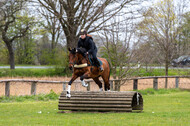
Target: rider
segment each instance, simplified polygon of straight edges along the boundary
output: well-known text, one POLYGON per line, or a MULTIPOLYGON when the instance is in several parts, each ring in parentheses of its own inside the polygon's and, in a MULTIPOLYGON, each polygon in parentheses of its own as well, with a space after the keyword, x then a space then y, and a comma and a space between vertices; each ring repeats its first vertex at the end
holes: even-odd
POLYGON ((87 33, 85 29, 82 29, 80 32, 80 40, 79 38, 77 48, 80 48, 81 47, 86 49, 87 50, 87 54, 88 54, 92 55, 93 59, 93 60, 97 66, 98 68, 99 66, 99 70, 102 71, 103 71, 103 69, 98 60, 96 56, 97 52, 97 48, 94 42, 93 41, 92 37, 87 36, 87 33))

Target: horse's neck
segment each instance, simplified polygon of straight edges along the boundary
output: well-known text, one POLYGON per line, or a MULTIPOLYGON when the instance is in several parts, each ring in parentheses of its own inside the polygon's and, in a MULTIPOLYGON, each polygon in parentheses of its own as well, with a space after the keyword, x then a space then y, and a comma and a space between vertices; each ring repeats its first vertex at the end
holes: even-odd
POLYGON ((77 58, 81 60, 78 60, 78 64, 81 64, 88 63, 85 57, 81 56, 80 56, 77 58))
POLYGON ((83 65, 85 63, 90 64, 90 62, 87 54, 85 58, 84 56, 82 60, 81 59, 83 65))
POLYGON ((78 64, 83 64, 85 63, 90 64, 90 62, 87 54, 84 58, 81 54, 78 58, 78 59, 82 59, 80 60, 79 60, 78 64), (80 62, 81 63, 79 63, 79 62, 80 62))

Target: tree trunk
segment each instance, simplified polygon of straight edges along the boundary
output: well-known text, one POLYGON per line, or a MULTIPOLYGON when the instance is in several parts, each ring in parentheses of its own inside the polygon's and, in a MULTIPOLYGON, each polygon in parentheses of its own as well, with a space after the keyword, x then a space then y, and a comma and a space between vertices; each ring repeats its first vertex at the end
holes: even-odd
POLYGON ((71 35, 68 35, 67 38, 67 48, 71 48, 69 47, 73 48, 76 48, 77 47, 78 39, 75 34, 71 35))
POLYGON ((12 46, 6 43, 8 49, 9 55, 9 59, 10 69, 15 69, 15 65, 14 52, 12 46))

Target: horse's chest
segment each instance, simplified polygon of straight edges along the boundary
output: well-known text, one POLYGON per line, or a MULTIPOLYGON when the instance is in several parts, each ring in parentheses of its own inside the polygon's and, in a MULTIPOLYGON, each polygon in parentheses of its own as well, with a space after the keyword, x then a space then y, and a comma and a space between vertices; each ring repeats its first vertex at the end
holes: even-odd
POLYGON ((76 69, 75 72, 75 74, 79 75, 79 76, 84 74, 86 71, 83 69, 76 69))

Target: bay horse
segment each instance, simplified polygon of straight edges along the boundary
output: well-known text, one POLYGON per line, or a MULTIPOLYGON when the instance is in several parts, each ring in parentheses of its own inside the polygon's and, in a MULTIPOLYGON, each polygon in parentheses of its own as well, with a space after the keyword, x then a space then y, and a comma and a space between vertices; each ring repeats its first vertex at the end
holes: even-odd
POLYGON ((105 91, 109 91, 110 89, 110 85, 109 81, 110 77, 110 66, 108 61, 104 58, 98 58, 104 70, 102 71, 100 71, 98 67, 93 65, 92 61, 89 58, 89 54, 86 54, 86 49, 82 48, 72 48, 74 49, 69 48, 69 67, 72 71, 73 68, 73 72, 72 77, 68 84, 68 87, 66 97, 70 98, 71 97, 70 92, 71 85, 73 81, 79 77, 80 77, 81 82, 84 87, 86 87, 89 85, 85 83, 84 79, 87 79, 92 78, 99 87, 100 91, 103 91, 102 87, 102 83, 99 79, 100 75, 101 76, 104 82, 104 87, 105 91))

